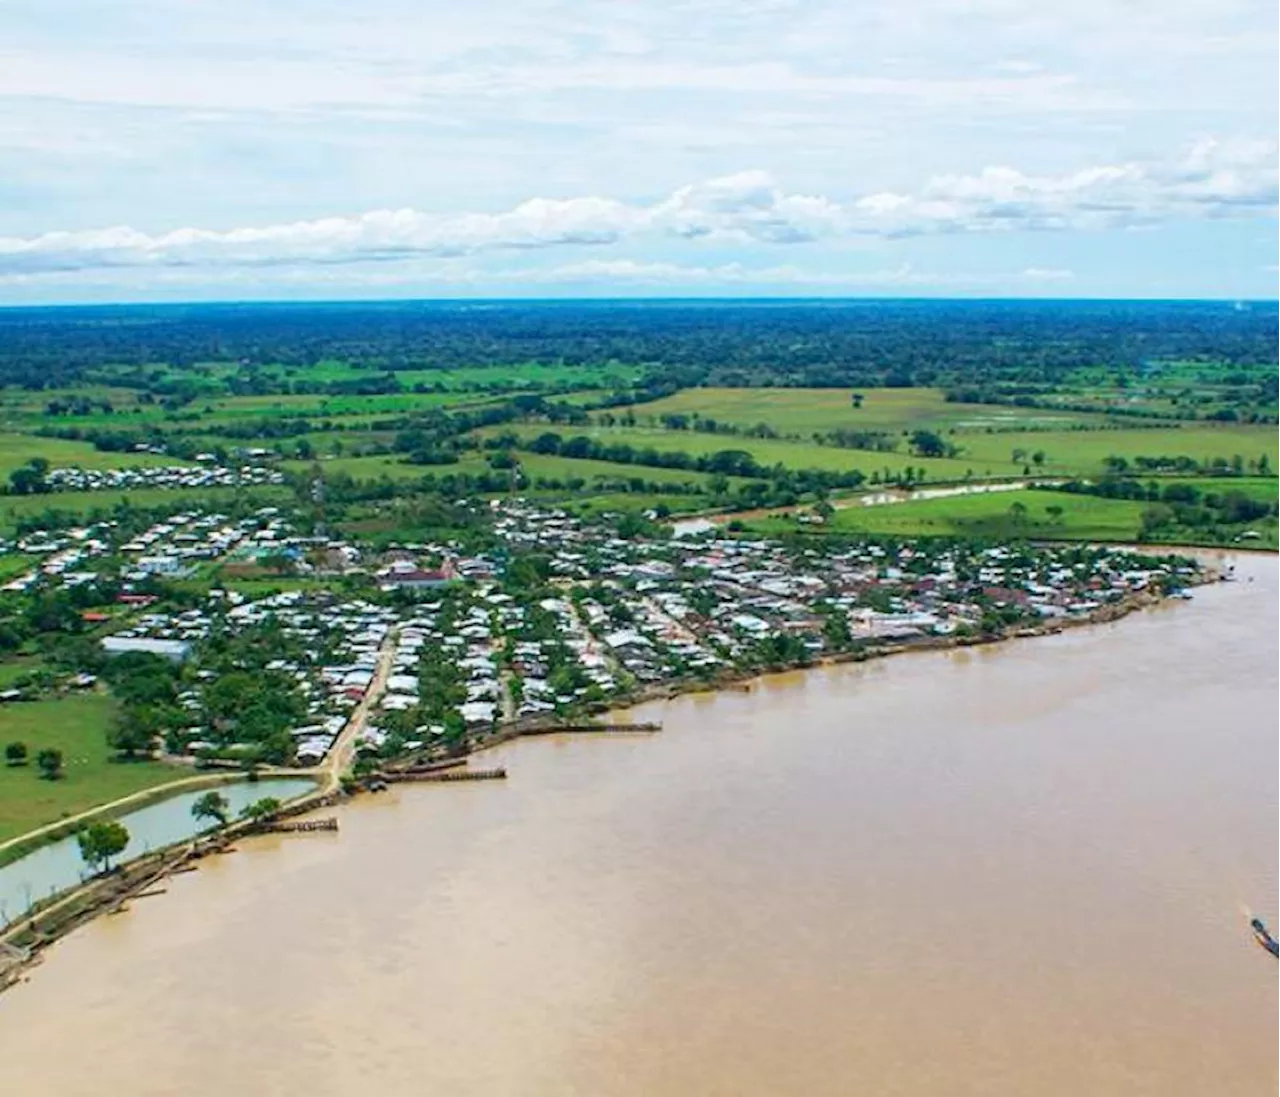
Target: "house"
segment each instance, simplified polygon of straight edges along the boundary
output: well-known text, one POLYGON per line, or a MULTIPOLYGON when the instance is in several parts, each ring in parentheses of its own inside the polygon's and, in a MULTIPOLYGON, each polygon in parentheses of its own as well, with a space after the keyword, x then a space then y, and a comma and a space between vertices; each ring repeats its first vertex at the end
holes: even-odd
POLYGON ((421 589, 435 589, 448 585, 453 579, 443 571, 431 570, 403 570, 395 569, 383 578, 384 585, 400 589, 416 590, 421 589))
POLYGON ((191 645, 185 641, 140 637, 112 636, 102 639, 102 648, 107 655, 117 655, 133 652, 139 652, 157 655, 175 662, 183 662, 190 655, 191 645))

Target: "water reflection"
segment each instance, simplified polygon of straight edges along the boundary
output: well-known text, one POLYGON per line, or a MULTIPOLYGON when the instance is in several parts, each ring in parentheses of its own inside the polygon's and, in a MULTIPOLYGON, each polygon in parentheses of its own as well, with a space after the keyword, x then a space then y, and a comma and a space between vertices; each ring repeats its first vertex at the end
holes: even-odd
MULTIPOLYGON (((80 855, 77 839, 69 837, 42 847, 23 858, 0 868, 0 925, 19 917, 36 902, 47 898, 87 878, 88 872, 80 855)), ((118 860, 126 860, 192 836, 201 828, 191 814, 191 807, 208 789, 181 794, 120 816, 130 835, 130 842, 118 860)), ((298 796, 314 787, 314 782, 304 779, 277 779, 221 785, 218 789, 226 798, 233 816, 250 803, 263 797, 271 796, 284 801, 298 796)))

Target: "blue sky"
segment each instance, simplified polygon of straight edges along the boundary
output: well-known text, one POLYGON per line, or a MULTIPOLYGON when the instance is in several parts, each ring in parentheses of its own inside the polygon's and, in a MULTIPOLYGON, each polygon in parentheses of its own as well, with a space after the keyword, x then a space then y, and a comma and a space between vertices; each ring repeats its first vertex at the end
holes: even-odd
POLYGON ((562 295, 1276 296, 1277 9, 1273 0, 643 0, 639 2, 332 0, 5 0, 0 26, 0 303, 147 300, 562 295))

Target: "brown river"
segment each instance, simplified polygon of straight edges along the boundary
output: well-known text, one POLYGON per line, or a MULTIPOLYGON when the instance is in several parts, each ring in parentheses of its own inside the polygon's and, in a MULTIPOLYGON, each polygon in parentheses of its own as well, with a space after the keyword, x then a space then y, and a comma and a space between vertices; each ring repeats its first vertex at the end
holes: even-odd
POLYGON ((666 725, 659 736, 523 740, 485 757, 510 769, 508 782, 405 788, 340 809, 341 833, 258 839, 59 943, 25 983, 0 997, 0 1093, 22 1097, 549 1095, 1057 1097, 1267 1095, 1276 1093, 1277 963, 1250 939, 1243 906, 1277 923, 1277 560, 1239 556, 1236 581, 1111 625, 980 649, 913 655, 761 680, 750 691, 684 698, 635 710, 666 725))

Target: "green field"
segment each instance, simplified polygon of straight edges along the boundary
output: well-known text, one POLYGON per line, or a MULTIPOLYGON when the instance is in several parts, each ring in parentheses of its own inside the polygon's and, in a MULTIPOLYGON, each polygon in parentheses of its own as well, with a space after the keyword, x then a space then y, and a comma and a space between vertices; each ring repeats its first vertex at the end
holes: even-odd
MULTIPOLYGON (((734 388, 697 388, 684 390, 664 399, 632 407, 639 422, 655 426, 664 414, 696 415, 748 428, 763 422, 781 434, 802 436, 807 441, 812 434, 840 428, 898 433, 922 428, 943 431, 953 428, 968 430, 1005 429, 1066 428, 1076 423, 1099 424, 1103 417, 1077 413, 947 402, 939 389, 909 388, 866 389, 734 388), (863 397, 862 406, 856 409, 851 398, 856 390, 863 397)), ((605 414, 619 414, 626 409, 613 409, 605 414)))
POLYGON ((640 493, 574 495, 554 500, 562 508, 572 513, 585 518, 606 514, 649 511, 664 508, 673 515, 700 513, 706 509, 706 499, 700 496, 658 495, 640 493))
POLYGON ((584 435, 605 444, 627 444, 637 449, 650 448, 663 452, 682 452, 695 456, 709 455, 720 451, 737 450, 751 453, 761 466, 781 465, 793 469, 815 469, 845 472, 858 469, 868 476, 888 470, 896 475, 907 466, 926 469, 931 480, 962 479, 968 472, 978 477, 1017 475, 1022 469, 1006 458, 978 463, 957 459, 920 457, 904 452, 880 452, 847 449, 810 443, 639 427, 550 427, 544 424, 512 424, 482 432, 488 434, 512 433, 527 442, 550 430, 566 440, 584 435))
MULTIPOLYGON (((1131 540, 1137 536, 1145 503, 1027 489, 869 506, 856 504, 838 509, 824 528, 832 531, 904 536, 959 536, 998 539, 1040 538, 1055 540, 1131 540), (1054 518, 1045 508, 1062 507, 1062 514, 1054 518), (1010 509, 1017 503, 1026 509, 1020 514, 1010 509)), ((791 516, 763 519, 751 524, 755 528, 772 532, 809 528, 791 516)))
POLYGON ((1266 455, 1273 471, 1280 460, 1279 437, 1274 427, 1229 425, 1211 426, 1189 424, 1158 429, 1115 429, 984 434, 968 433, 948 439, 962 446, 963 457, 984 466, 996 461, 1012 462, 1013 449, 1022 449, 1028 456, 1039 450, 1046 455, 1039 472, 1048 475, 1098 475, 1104 471, 1106 457, 1122 457, 1132 463, 1136 457, 1188 457, 1200 463, 1219 458, 1229 461, 1237 455, 1247 462, 1266 455))
MULTIPOLYGON (((604 461, 563 457, 556 455, 544 455, 520 451, 517 456, 525 473, 529 478, 541 477, 566 481, 572 478, 582 479, 589 485, 599 481, 613 482, 635 478, 654 483, 695 484, 706 486, 709 474, 695 471, 635 465, 626 465, 604 461)), ((745 478, 729 477, 731 484, 748 482, 745 478)))
POLYGON ((483 455, 464 454, 457 463, 446 465, 424 465, 407 463, 403 454, 359 457, 326 457, 316 461, 301 461, 293 460, 281 462, 280 468, 297 473, 307 473, 317 464, 324 476, 348 476, 356 480, 378 480, 384 478, 417 481, 429 475, 437 477, 449 474, 478 473, 488 468, 483 455))
MULTIPOLYGON (((1037 450, 1045 454, 1044 464, 1032 470, 1048 474, 1095 475, 1103 470, 1106 457, 1185 456, 1200 462, 1239 455, 1246 462, 1266 455, 1273 470, 1280 458, 1277 430, 1271 426, 1171 422, 1158 426, 1136 426, 1132 419, 1042 409, 948 403, 937 389, 865 389, 861 408, 854 408, 850 389, 701 389, 688 389, 662 400, 633 407, 638 429, 660 429, 662 415, 698 416, 749 428, 763 423, 794 444, 809 443, 813 435, 839 429, 880 432, 898 436, 899 450, 906 452, 906 434, 918 429, 932 430, 960 449, 959 462, 979 476, 1019 473, 1037 450)), ((865 467, 873 457, 834 467, 829 460, 793 451, 769 451, 794 468, 865 467)), ((699 435, 720 439, 715 448, 757 449, 763 442, 739 436, 699 435)), ((675 431, 676 437, 687 438, 695 432, 675 431)), ((595 415, 621 415, 621 409, 595 415)))
POLYGON ((11 472, 34 457, 44 457, 54 467, 76 466, 89 469, 169 466, 190 464, 176 458, 146 453, 113 453, 97 451, 91 443, 15 433, 0 433, 0 480, 6 481, 11 472))
POLYGON ((88 694, 27 703, 10 703, 0 707, 0 743, 26 742, 31 760, 27 767, 0 766, 0 841, 117 798, 187 775, 186 771, 151 761, 124 763, 114 761, 104 736, 114 710, 114 701, 104 694, 88 694), (40 779, 34 759, 39 750, 52 747, 63 751, 65 776, 55 781, 40 779))

